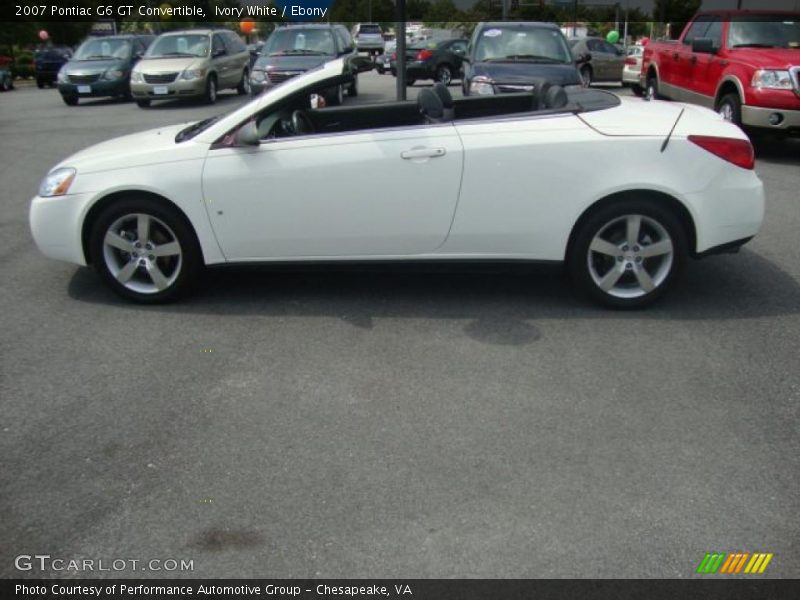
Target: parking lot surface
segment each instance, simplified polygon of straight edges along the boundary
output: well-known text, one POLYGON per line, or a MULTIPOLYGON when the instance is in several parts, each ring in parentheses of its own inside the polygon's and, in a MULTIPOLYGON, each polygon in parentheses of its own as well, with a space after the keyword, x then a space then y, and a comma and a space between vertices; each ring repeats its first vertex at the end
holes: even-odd
MULTIPOLYGON (((0 237, 2 362, 0 376, 0 577, 43 575, 15 570, 14 557, 26 553, 68 558, 192 559, 195 570, 169 575, 213 577, 691 577, 706 551, 774 552, 767 577, 800 577, 800 568, 800 193, 800 142, 765 139, 757 143, 757 171, 767 185, 767 213, 762 232, 739 253, 692 262, 674 292, 652 309, 628 314, 601 309, 575 296, 560 267, 408 268, 235 268, 209 271, 199 294, 177 305, 143 307, 120 301, 88 270, 46 259, 35 249, 27 225, 28 202, 48 168, 80 148, 123 134, 210 115, 237 107, 244 99, 225 92, 216 106, 168 103, 143 110, 130 103, 98 99, 67 108, 56 91, 27 88, 0 95, 0 237)), ((394 78, 371 73, 362 76, 360 102, 392 98, 394 78)), ((90 575, 165 576, 161 571, 128 571, 90 575)))

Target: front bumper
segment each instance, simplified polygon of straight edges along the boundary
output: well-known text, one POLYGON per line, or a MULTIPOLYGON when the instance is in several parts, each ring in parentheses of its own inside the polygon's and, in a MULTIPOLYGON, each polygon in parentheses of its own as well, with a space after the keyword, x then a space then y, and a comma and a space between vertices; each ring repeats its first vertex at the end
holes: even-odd
POLYGON ((796 130, 800 133, 800 110, 788 110, 777 108, 768 108, 744 105, 741 108, 742 123, 746 126, 755 127, 778 131, 783 131, 796 130), (770 122, 770 118, 776 114, 781 116, 781 120, 778 124, 774 125, 770 122))
POLYGON ((132 95, 138 99, 166 99, 178 97, 193 97, 205 95, 206 85, 205 79, 200 79, 187 80, 177 79, 174 82, 161 84, 152 84, 139 82, 135 83, 131 82, 130 86, 132 95))
POLYGON ((62 196, 44 198, 37 196, 32 199, 29 214, 29 222, 32 235, 39 250, 47 257, 81 265, 87 264, 83 251, 81 236, 81 214, 89 199, 90 194, 69 194, 62 196))
POLYGON ((129 90, 127 79, 122 79, 111 81, 98 81, 88 84, 58 83, 58 91, 64 96, 93 97, 104 97, 122 95, 127 94, 129 90), (89 92, 81 92, 80 89, 90 88, 89 92))

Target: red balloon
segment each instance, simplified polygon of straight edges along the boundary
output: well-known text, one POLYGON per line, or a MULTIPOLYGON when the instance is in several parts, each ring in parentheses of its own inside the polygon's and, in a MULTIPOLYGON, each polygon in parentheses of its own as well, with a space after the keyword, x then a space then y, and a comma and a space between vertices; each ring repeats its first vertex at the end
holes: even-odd
POLYGON ((49 35, 47 31, 45 30, 40 30, 38 33, 38 38, 39 36, 40 40, 45 41, 49 39, 49 35))
POLYGON ((252 33, 255 28, 255 22, 251 20, 244 20, 240 22, 240 29, 242 33, 247 34, 252 33))

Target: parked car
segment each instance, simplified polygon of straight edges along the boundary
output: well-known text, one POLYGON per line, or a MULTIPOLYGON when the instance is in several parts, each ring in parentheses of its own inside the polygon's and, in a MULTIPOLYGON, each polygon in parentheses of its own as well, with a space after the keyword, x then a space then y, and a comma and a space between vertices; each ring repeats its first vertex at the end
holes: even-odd
POLYGON ((550 23, 528 22, 508 22, 479 23, 474 29, 464 62, 462 85, 464 95, 488 95, 532 90, 534 80, 544 80, 564 86, 581 85, 582 81, 566 39, 557 25, 550 23))
POLYGON ((645 47, 640 81, 650 97, 661 97, 698 104, 718 111, 724 118, 737 124, 785 134, 800 133, 800 12, 738 11, 711 11, 700 13, 687 24, 678 42, 652 41, 645 47))
POLYGON ((8 66, 0 66, 0 91, 8 91, 14 88, 13 78, 10 70, 8 66))
POLYGON ((56 82, 58 73, 63 65, 67 63, 72 55, 72 48, 61 46, 53 46, 37 50, 34 54, 34 68, 37 86, 41 89, 47 86, 53 86, 56 82))
POLYGON ((83 42, 70 61, 60 68, 57 78, 59 91, 65 103, 71 106, 78 105, 80 97, 104 97, 115 96, 131 98, 130 79, 132 67, 141 59, 155 36, 125 35, 90 38, 83 42))
POLYGON ((639 45, 628 47, 628 52, 624 62, 622 82, 624 86, 632 88, 633 92, 638 96, 643 95, 643 89, 640 83, 640 74, 641 72, 644 47, 639 45))
POLYGON ((358 23, 353 28, 352 33, 352 37, 359 52, 366 52, 374 57, 384 52, 385 45, 382 31, 380 25, 375 23, 358 23))
POLYGON ((391 70, 391 56, 396 50, 396 40, 390 40, 385 43, 384 52, 375 59, 375 68, 379 74, 383 74, 391 70))
MULTIPOLYGON (((264 46, 261 55, 254 65, 250 82, 253 95, 259 94, 303 73, 337 57, 354 55, 356 51, 349 33, 344 25, 334 24, 304 24, 277 28, 271 33, 264 46)), ((327 103, 337 105, 342 103, 345 88, 349 96, 358 96, 358 78, 356 74, 346 85, 337 85, 324 93, 327 103)))
POLYGON ((36 245, 49 257, 92 267, 111 289, 129 299, 147 304, 175 299, 197 282, 203 266, 271 261, 405 261, 502 260, 565 261, 578 287, 599 302, 618 308, 637 308, 658 299, 676 280, 687 258, 734 250, 758 233, 764 213, 764 188, 754 170, 753 147, 744 132, 704 108, 625 99, 601 90, 538 83, 533 92, 453 99, 442 83, 420 90, 417 101, 311 109, 308 98, 348 80, 352 67, 341 57, 301 75, 225 115, 134 134, 95 145, 62 161, 48 173, 30 207, 30 225, 36 245))
POLYGON ((585 86, 595 82, 621 82, 622 78, 625 55, 622 49, 600 38, 594 37, 584 37, 582 38, 570 38, 568 42, 575 58, 580 63, 578 68, 585 86))
POLYGON ((236 89, 239 94, 250 94, 249 65, 250 55, 244 43, 236 33, 222 29, 197 29, 170 32, 160 35, 149 47, 143 59, 138 62, 132 71, 130 83, 132 94, 137 104, 142 108, 150 106, 152 100, 201 97, 209 104, 216 103, 218 91, 229 88, 236 89))
MULTIPOLYGON (((406 51, 406 85, 411 85, 418 80, 434 80, 449 85, 452 80, 461 77, 463 59, 466 53, 467 39, 453 39, 441 41, 429 41, 411 45, 406 51)), ((390 67, 392 74, 397 76, 396 51, 392 56, 390 67)))

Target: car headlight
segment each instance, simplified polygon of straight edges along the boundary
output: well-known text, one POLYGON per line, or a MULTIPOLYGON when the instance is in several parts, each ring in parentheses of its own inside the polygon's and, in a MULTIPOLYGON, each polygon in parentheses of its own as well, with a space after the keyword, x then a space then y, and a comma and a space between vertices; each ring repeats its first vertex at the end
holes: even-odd
POLYGON ((251 74, 251 81, 254 83, 263 83, 267 81, 266 75, 265 71, 255 70, 251 74))
POLYGON ((484 76, 478 76, 470 81, 470 94, 485 95, 494 95, 495 92, 492 80, 484 76))
POLYGON ((138 71, 133 71, 131 74, 131 82, 136 83, 141 83, 144 81, 142 73, 138 71))
POLYGON ((115 69, 109 69, 103 74, 102 79, 110 81, 122 78, 124 74, 123 70, 115 69))
POLYGON ((75 168, 58 168, 49 173, 44 179, 40 186, 38 195, 41 197, 47 197, 60 196, 66 194, 75 178, 76 172, 75 168))
POLYGON ((181 79, 187 80, 198 79, 203 78, 205 74, 205 69, 187 69, 181 74, 181 79))
POLYGON ((60 83, 68 83, 69 79, 65 69, 61 68, 63 69, 60 69, 57 75, 57 81, 60 83))
POLYGON ((763 89, 793 89, 793 83, 790 74, 788 70, 757 70, 754 74, 751 83, 752 87, 763 89))

